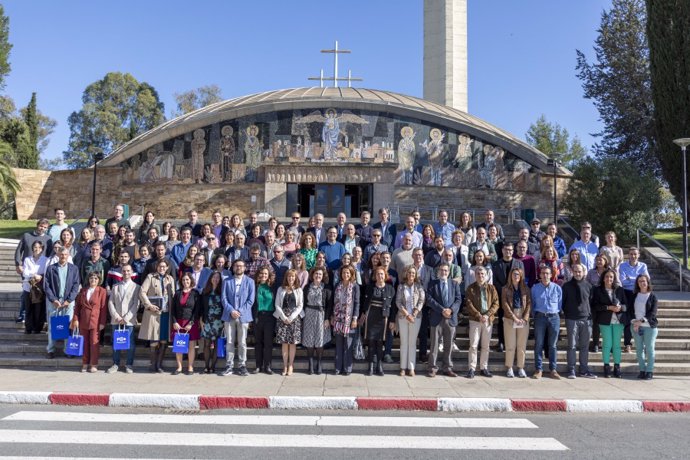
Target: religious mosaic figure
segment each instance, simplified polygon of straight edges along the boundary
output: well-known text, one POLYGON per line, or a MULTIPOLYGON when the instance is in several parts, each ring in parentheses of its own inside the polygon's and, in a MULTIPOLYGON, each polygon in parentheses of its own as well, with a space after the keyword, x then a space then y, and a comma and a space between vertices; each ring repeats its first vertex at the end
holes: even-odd
POLYGON ((399 141, 398 148, 398 155, 401 172, 402 185, 412 185, 413 181, 415 153, 415 146, 414 141, 415 131, 409 126, 404 126, 400 132, 403 138, 399 141))
POLYGON ((233 137, 234 131, 232 126, 226 124, 221 130, 221 135, 222 135, 220 148, 221 150, 221 176, 223 181, 228 181, 232 179, 232 165, 235 154, 235 143, 233 137))
POLYGON ((201 183, 204 179, 204 152, 206 148, 205 132, 201 129, 198 129, 193 132, 193 139, 191 143, 192 157, 192 179, 197 183, 201 183))
MULTIPOLYGON (((322 122, 323 159, 332 160, 336 158, 339 152, 339 138, 341 134, 345 135, 346 133, 340 129, 340 123, 368 124, 368 121, 358 116, 351 113, 343 113, 338 116, 337 112, 333 109, 328 109, 325 111, 326 117, 323 116, 320 111, 315 111, 304 117, 297 119, 295 123, 303 124, 315 122, 322 122)), ((341 154, 345 153, 341 143, 340 150, 341 154)))
POLYGON ((503 157, 504 151, 502 148, 486 144, 483 149, 484 155, 483 163, 480 169, 480 187, 495 188, 497 176, 504 171, 503 157))
POLYGON ((441 169, 443 165, 443 152, 444 148, 443 141, 445 136, 439 129, 435 128, 430 131, 430 139, 425 140, 421 145, 426 152, 429 161, 431 178, 430 185, 441 186, 442 184, 441 169))
POLYGON ((257 178, 257 169, 261 166, 262 152, 262 144, 258 136, 259 132, 259 128, 255 125, 251 125, 246 128, 247 138, 244 145, 247 171, 246 170, 247 177, 247 181, 252 182, 256 182, 257 178))
POLYGON ((458 173, 463 173, 469 171, 472 167, 472 153, 471 149, 472 139, 468 134, 463 133, 458 136, 457 152, 452 165, 456 168, 458 173))

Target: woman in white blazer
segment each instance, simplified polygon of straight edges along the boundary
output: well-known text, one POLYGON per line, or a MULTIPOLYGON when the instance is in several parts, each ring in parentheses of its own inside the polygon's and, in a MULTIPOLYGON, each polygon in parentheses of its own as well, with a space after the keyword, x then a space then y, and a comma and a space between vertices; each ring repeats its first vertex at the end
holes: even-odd
POLYGON ((282 375, 292 375, 294 362, 296 351, 296 345, 301 342, 301 318, 303 311, 303 294, 297 274, 295 269, 291 269, 286 272, 282 286, 278 289, 275 300, 275 309, 274 316, 278 319, 276 327, 276 338, 277 342, 282 344, 283 370, 282 375))

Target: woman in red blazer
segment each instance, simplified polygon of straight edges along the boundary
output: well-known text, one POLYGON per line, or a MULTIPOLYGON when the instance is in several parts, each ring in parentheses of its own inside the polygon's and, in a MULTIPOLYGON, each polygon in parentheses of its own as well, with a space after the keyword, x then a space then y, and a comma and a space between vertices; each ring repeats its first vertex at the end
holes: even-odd
POLYGON ((107 317, 107 294, 105 289, 100 286, 101 282, 100 274, 94 271, 88 275, 88 281, 89 285, 82 288, 78 294, 75 301, 75 307, 72 324, 72 329, 79 327, 81 333, 85 339, 84 349, 81 372, 87 372, 87 368, 90 364, 88 371, 93 373, 97 372, 97 367, 100 353, 99 344, 99 332, 104 329, 107 317))

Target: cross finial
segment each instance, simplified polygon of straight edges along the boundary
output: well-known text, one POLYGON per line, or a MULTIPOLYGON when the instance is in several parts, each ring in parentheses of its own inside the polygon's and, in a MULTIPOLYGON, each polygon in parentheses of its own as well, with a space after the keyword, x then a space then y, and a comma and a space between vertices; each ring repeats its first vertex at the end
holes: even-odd
POLYGON ((364 81, 360 78, 353 78, 350 70, 348 70, 348 78, 340 78, 338 75, 338 54, 351 54, 351 50, 345 50, 339 49, 337 40, 336 39, 333 49, 327 50, 321 50, 321 53, 334 54, 334 72, 332 77, 324 77, 322 68, 319 77, 309 77, 308 80, 320 80, 320 87, 324 87, 324 81, 334 81, 334 87, 338 87, 338 81, 348 81, 348 87, 352 87, 352 81, 364 81))

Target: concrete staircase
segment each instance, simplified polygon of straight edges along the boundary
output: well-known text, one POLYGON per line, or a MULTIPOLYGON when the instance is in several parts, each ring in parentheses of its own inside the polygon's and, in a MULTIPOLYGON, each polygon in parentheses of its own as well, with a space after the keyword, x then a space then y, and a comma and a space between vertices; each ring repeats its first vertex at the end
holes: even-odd
MULTIPOLYGON (((61 356, 53 360, 45 358, 46 335, 24 335, 22 324, 17 324, 14 320, 18 312, 21 289, 19 278, 14 271, 13 257, 15 244, 0 245, 0 266, 3 276, 0 280, 0 367, 68 369, 77 370, 81 364, 81 358, 68 359, 61 356)), ((650 268, 655 290, 660 299, 658 316, 660 329, 657 344, 657 361, 655 373, 670 375, 690 375, 690 295, 663 291, 677 289, 677 284, 660 269, 650 268)), ((463 320, 458 328, 456 343, 461 351, 453 353, 456 368, 462 372, 467 369, 468 329, 467 321, 463 320)), ((143 343, 137 342, 135 370, 144 371, 148 365, 148 350, 143 343)), ((623 355, 622 369, 629 375, 637 374, 635 352, 623 355)), ((490 371, 503 375, 503 354, 492 351, 490 355, 490 371)), ((107 335, 101 354, 101 369, 110 364, 112 353, 110 339, 107 335)), ((561 371, 566 360, 565 351, 565 328, 562 326, 558 349, 558 360, 561 371)), ((398 341, 396 337, 393 353, 396 364, 385 364, 386 372, 397 373, 399 356, 398 341)), ((590 362, 595 371, 603 372, 600 353, 590 353, 590 362)), ((307 369, 306 351, 299 348, 296 369, 307 369)), ((528 347, 527 370, 533 369, 533 341, 530 337, 528 347)), ((273 354, 274 369, 281 369, 280 346, 275 346, 273 354)), ((326 350, 326 369, 332 369, 334 349, 326 350)), ((509 239, 515 239, 518 230, 509 225, 505 230, 509 239)), ((248 353, 248 364, 251 369, 255 359, 250 336, 250 347, 248 353)), ((170 370, 174 365, 174 356, 169 351, 165 366, 170 370)), ((368 367, 363 360, 355 363, 355 371, 362 372, 368 367)), ((425 364, 419 363, 417 369, 420 373, 425 371, 425 364)), ((494 333, 491 345, 495 345, 497 341, 494 333)), ((219 360, 218 368, 224 366, 224 360, 219 360)), ((204 364, 197 361, 197 368, 202 368, 204 364)))

